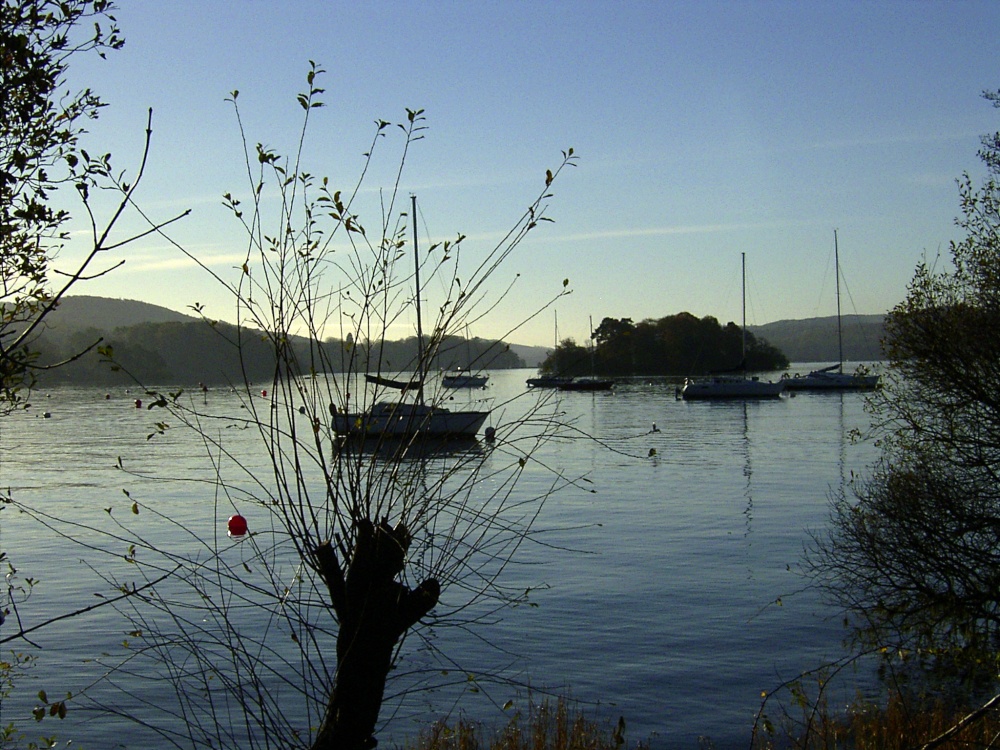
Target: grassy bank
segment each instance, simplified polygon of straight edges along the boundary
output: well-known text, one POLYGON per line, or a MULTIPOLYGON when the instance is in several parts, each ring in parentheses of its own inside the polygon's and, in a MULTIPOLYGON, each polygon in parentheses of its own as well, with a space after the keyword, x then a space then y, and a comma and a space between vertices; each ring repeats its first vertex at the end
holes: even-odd
POLYGON ((787 748, 798 750, 964 750, 1000 747, 1000 700, 979 706, 957 705, 953 702, 937 698, 920 701, 904 700, 898 693, 890 696, 884 705, 858 700, 844 714, 831 714, 825 709, 814 712, 807 708, 808 718, 797 722, 786 721, 782 729, 755 738, 752 747, 756 750, 775 750, 787 748))
POLYGON ((532 704, 527 713, 515 712, 505 727, 498 729, 491 729, 481 724, 460 720, 453 724, 437 722, 414 742, 406 746, 405 750, 621 750, 627 747, 643 750, 650 746, 644 741, 628 743, 624 718, 614 724, 587 716, 582 710, 570 708, 565 698, 554 702, 546 701, 538 705, 532 704))
MULTIPOLYGON (((747 746, 759 750, 962 750, 1000 747, 1000 700, 985 707, 956 706, 938 699, 915 703, 894 694, 884 706, 860 700, 841 715, 807 708, 803 721, 786 720, 781 726, 747 739, 747 746)), ((498 729, 462 720, 453 723, 437 722, 403 750, 646 750, 653 745, 646 739, 628 739, 624 718, 614 723, 590 717, 561 699, 531 706, 526 714, 516 712, 505 727, 498 729)), ((705 738, 695 750, 709 750, 715 746, 705 738)))

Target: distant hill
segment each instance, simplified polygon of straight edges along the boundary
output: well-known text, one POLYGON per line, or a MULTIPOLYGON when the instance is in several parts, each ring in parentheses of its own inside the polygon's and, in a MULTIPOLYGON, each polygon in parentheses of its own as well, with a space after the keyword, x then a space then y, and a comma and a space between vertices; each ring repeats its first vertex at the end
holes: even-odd
MULTIPOLYGON (((210 324, 200 318, 142 302, 86 296, 67 297, 45 322, 44 330, 33 343, 40 367, 73 360, 64 366, 42 372, 38 377, 46 386, 63 383, 112 385, 133 382, 165 384, 220 383, 266 380, 274 376, 275 354, 263 335, 241 336, 237 327, 221 322, 210 324), (92 347, 99 341, 113 352, 115 368, 105 360, 106 354, 92 347)), ((493 369, 524 367, 524 362, 513 352, 496 342, 452 336, 443 338, 436 356, 427 364, 430 370, 451 369, 473 362, 478 367, 493 369)), ((419 354, 415 336, 399 341, 374 342, 358 356, 369 357, 372 364, 398 370, 412 370, 419 354)), ((345 344, 330 339, 319 344, 332 367, 343 366, 345 344)), ((307 339, 292 336, 290 343, 299 362, 310 362, 316 353, 307 339)), ((357 361, 353 365, 364 368, 369 362, 357 361)))
MULTIPOLYGON (((102 332, 110 332, 118 328, 150 323, 167 323, 171 322, 188 323, 196 321, 197 317, 179 313, 167 308, 139 301, 82 295, 65 297, 56 312, 48 319, 49 332, 53 338, 66 338, 80 330, 95 329, 102 332)), ((537 367, 545 358, 552 347, 518 345, 511 345, 511 350, 523 359, 527 367, 537 367)))
MULTIPOLYGON (((783 320, 759 326, 747 326, 749 330, 783 351, 791 362, 836 362, 838 354, 837 331, 837 316, 799 320, 783 320)), ((852 362, 880 360, 884 358, 880 343, 884 335, 884 315, 844 315, 842 321, 844 360, 852 362)))
MULTIPOLYGON (((156 305, 132 300, 80 295, 65 298, 48 321, 48 336, 54 339, 66 339, 79 332, 94 329, 103 332, 111 332, 118 328, 147 324, 196 322, 199 318, 156 305)), ((748 326, 749 330, 781 350, 793 362, 835 361, 837 357, 836 316, 819 318, 778 321, 759 326, 748 326)), ((849 361, 882 360, 881 340, 884 334, 884 315, 848 315, 843 317, 844 358, 849 361)), ((538 367, 552 347, 511 344, 511 350, 522 358, 528 367, 538 367)))
POLYGON ((46 319, 47 335, 60 338, 66 338, 79 331, 93 329, 103 332, 111 332, 117 328, 149 323, 189 323, 198 320, 198 318, 176 312, 170 309, 140 301, 80 295, 66 297, 62 299, 58 308, 46 319))
POLYGON ((552 347, 519 345, 513 343, 510 348, 515 353, 523 359, 526 367, 537 368, 545 359, 552 350, 552 347))

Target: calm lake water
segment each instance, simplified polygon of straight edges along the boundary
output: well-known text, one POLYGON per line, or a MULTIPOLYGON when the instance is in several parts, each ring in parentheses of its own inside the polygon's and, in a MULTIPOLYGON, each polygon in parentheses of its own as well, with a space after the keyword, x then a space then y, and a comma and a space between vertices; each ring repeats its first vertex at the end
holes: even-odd
MULTIPOLYGON (((775 401, 722 403, 677 401, 674 381, 652 379, 623 383, 612 393, 565 393, 558 405, 582 436, 545 445, 539 458, 567 475, 587 477, 584 485, 559 492, 548 501, 537 524, 548 546, 525 549, 525 565, 510 570, 513 582, 539 585, 529 605, 514 609, 471 633, 444 629, 429 636, 458 673, 481 675, 500 669, 513 683, 465 682, 401 699, 380 736, 384 747, 448 712, 499 724, 507 714, 499 707, 512 698, 522 706, 528 684, 536 694, 568 694, 608 720, 625 717, 630 740, 650 738, 654 747, 697 748, 700 737, 710 737, 718 748, 746 747, 763 692, 841 655, 843 631, 838 613, 825 608, 794 571, 809 533, 825 525, 830 496, 876 458, 872 444, 852 442, 849 432, 869 425, 860 394, 803 394, 775 401)), ((94 389, 63 389, 34 395, 32 410, 0 421, 0 481, 19 501, 84 525, 100 524, 108 506, 125 515, 131 502, 123 489, 194 529, 215 523, 212 490, 201 484, 138 479, 115 468, 119 457, 135 470, 172 477, 211 478, 206 449, 194 434, 177 429, 147 441, 160 414, 133 407, 133 395, 94 389)), ((25 625, 95 601, 94 594, 109 589, 98 577, 109 558, 67 542, 8 508, 0 516, 0 543, 22 575, 40 579, 33 596, 19 608, 25 625)), ((119 649, 128 627, 107 608, 38 631, 39 662, 21 677, 16 694, 0 707, 0 723, 26 716, 39 688, 52 697, 80 691, 102 673, 93 657, 119 649)), ((48 719, 37 731, 74 739, 79 747, 149 747, 140 730, 72 709, 64 722, 48 719)), ((504 400, 524 390, 529 371, 492 372, 490 387, 457 398, 504 400)), ((234 396, 214 389, 208 395, 221 409, 239 407, 234 396)), ((156 706, 121 707, 144 717, 156 706)), ((415 653, 413 663, 424 666, 428 655, 415 653)), ((73 535, 86 543, 88 531, 81 527, 73 535)))

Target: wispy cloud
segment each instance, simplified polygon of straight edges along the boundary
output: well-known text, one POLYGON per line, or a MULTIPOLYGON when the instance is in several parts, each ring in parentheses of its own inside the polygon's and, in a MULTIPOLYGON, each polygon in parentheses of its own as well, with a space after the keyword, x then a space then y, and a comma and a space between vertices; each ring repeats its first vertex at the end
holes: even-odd
POLYGON ((590 232, 582 232, 545 236, 545 242, 580 242, 596 240, 623 239, 641 237, 664 237, 669 236, 723 234, 756 230, 770 230, 807 225, 806 221, 773 221, 765 222, 702 224, 634 228, 628 227, 590 232))
POLYGON ((174 254, 173 257, 133 256, 128 258, 125 265, 122 269, 122 273, 147 273, 155 271, 167 271, 192 269, 202 266, 214 268, 231 268, 238 267, 246 260, 246 255, 238 253, 197 256, 199 263, 188 257, 174 254))

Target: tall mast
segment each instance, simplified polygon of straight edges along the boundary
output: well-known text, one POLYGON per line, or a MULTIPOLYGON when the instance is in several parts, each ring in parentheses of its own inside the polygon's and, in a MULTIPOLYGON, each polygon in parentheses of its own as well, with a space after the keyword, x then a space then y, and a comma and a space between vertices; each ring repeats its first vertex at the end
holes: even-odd
POLYGON ((741 368, 746 371, 746 304, 745 281, 745 253, 741 253, 742 273, 742 278, 741 282, 742 290, 742 355, 741 368))
POLYGON ((837 229, 834 230, 835 244, 835 264, 836 286, 838 337, 838 371, 843 373, 843 352, 842 341, 841 318, 841 303, 839 273, 839 251, 837 235, 837 229))
POLYGON ((594 328, 593 330, 592 316, 588 317, 590 333, 590 348, 591 370, 591 374, 593 377, 596 373, 595 366, 594 328))
POLYGON ((424 357, 422 335, 421 306, 420 291, 419 258, 417 240, 417 228, 416 195, 411 195, 413 234, 415 270, 415 285, 416 289, 415 302, 417 320, 418 382, 418 392, 417 396, 418 402, 422 404, 424 400, 424 357))

